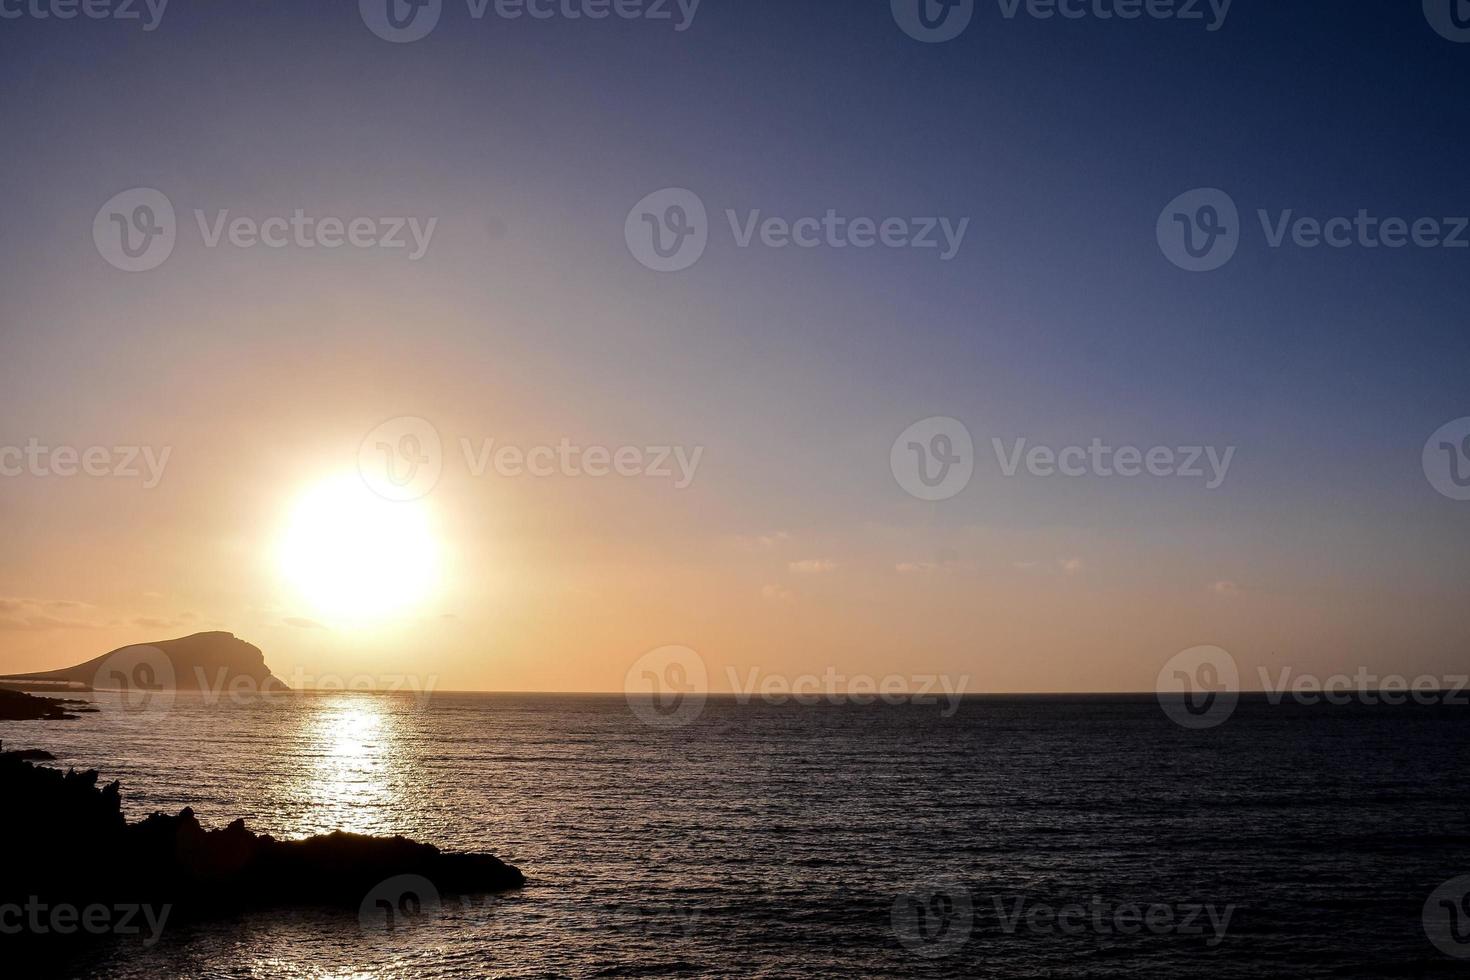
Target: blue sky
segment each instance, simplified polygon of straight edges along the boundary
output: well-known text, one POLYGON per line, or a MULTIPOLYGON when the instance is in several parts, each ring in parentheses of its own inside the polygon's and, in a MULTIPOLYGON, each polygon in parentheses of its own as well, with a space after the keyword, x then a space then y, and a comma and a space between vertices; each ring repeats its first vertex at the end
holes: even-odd
MULTIPOLYGON (((1106 541, 1088 567, 1136 567, 1145 552, 1177 570, 1213 548, 1231 571, 1199 570, 1200 583, 1247 578, 1274 595, 1314 586, 1413 593, 1397 616, 1437 619, 1466 584, 1467 505, 1436 495, 1419 466, 1425 438, 1470 409, 1465 383, 1468 249, 1268 248, 1255 212, 1448 218, 1470 212, 1463 179, 1470 47, 1438 36, 1417 5, 1234 2, 1220 31, 1178 20, 1006 19, 997 3, 979 4, 966 33, 944 44, 921 44, 899 31, 887 4, 704 0, 686 31, 666 22, 475 19, 451 1, 428 38, 392 45, 371 34, 354 5, 173 3, 155 30, 117 21, 0 20, 0 158, 8 178, 0 187, 0 399, 13 443, 29 438, 176 442, 188 499, 215 489, 225 459, 248 467, 305 449, 271 426, 291 417, 352 433, 396 414, 426 415, 450 432, 679 440, 711 447, 699 502, 663 510, 657 535, 643 510, 582 501, 628 537, 659 537, 658 560, 677 568, 678 536, 789 533, 861 552, 862 528, 983 528, 1044 538, 1060 528, 1106 541), (992 439, 1239 447, 1230 480, 1209 494, 1178 481, 999 479, 991 465, 956 499, 922 507, 894 487, 887 447, 907 424, 937 414, 964 420, 984 456, 992 439), (299 207, 321 214, 437 216, 439 237, 420 264, 355 253, 203 249, 190 213, 287 214, 299 207), (738 249, 725 226, 724 209, 767 214, 969 218, 964 246, 951 262, 923 250, 738 249), (130 276, 100 261, 88 232, 103 201, 132 186, 162 189, 180 213, 180 244, 161 269, 130 276), (660 275, 633 262, 621 230, 633 203, 664 186, 693 189, 710 209, 712 244, 689 271, 660 275), (1166 260, 1153 234, 1161 208, 1180 192, 1220 187, 1240 206, 1244 237, 1233 260, 1216 272, 1187 273, 1166 260)), ((27 550, 110 512, 102 499, 60 508, 42 488, 9 486, 9 510, 40 529, 27 550)), ((0 593, 31 594, 32 568, 0 566, 0 593)), ((234 593, 217 599, 227 621, 248 603, 234 593)), ((1447 652, 1465 635, 1436 634, 1447 652)))

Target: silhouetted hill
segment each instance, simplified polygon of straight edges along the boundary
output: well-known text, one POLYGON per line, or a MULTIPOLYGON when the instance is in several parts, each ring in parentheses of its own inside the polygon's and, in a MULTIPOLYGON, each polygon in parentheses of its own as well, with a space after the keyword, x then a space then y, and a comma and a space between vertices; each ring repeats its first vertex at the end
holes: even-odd
POLYGON ((200 632, 181 638, 123 647, 76 666, 48 671, 0 677, 0 682, 8 681, 39 685, 69 684, 96 690, 129 690, 141 687, 181 690, 224 690, 239 678, 248 678, 260 691, 286 691, 288 687, 270 672, 261 650, 226 631, 200 632))

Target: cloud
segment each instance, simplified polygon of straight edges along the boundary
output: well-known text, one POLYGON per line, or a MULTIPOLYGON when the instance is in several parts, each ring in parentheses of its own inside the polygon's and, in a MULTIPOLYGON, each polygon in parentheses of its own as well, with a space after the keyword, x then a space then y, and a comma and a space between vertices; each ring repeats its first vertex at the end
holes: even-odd
POLYGON ((907 576, 932 574, 945 572, 952 573, 972 572, 978 570, 975 562, 961 559, 957 550, 950 548, 941 548, 935 554, 934 560, 926 561, 906 561, 895 564, 894 569, 898 574, 907 576))
POLYGON ((1083 571, 1087 565, 1082 558, 1066 557, 1048 561, 1035 560, 1016 562, 1015 567, 1021 571, 1045 573, 1054 572, 1070 576, 1075 575, 1083 571))
POLYGON ((1238 584, 1233 581, 1227 580, 1219 580, 1211 584, 1210 591, 1219 596, 1232 597, 1237 595, 1241 592, 1238 584))
POLYGON ((136 617, 130 621, 129 625, 154 630, 170 630, 191 628, 199 619, 198 615, 191 612, 185 612, 173 618, 163 617, 136 617))
POLYGON ((761 591, 761 595, 765 600, 773 602, 793 602, 795 598, 794 592, 786 588, 774 585, 764 585, 761 591))
POLYGON ((309 618, 299 617, 286 617, 283 621, 286 625, 298 628, 307 629, 329 629, 325 625, 309 618))
POLYGON ((0 597, 0 631, 38 631, 68 629, 93 629, 102 628, 109 624, 82 617, 85 611, 93 609, 91 605, 76 600, 21 597, 0 597))
POLYGON ((821 574, 829 572, 837 568, 839 563, 829 559, 807 559, 788 563, 788 568, 792 573, 801 574, 821 574))
POLYGON ((0 631, 35 631, 77 629, 101 629, 107 624, 45 616, 0 616, 0 631))
POLYGON ((59 610, 68 609, 83 609, 92 608, 89 604, 75 600, 65 599, 45 599, 22 597, 0 597, 0 612, 8 613, 29 610, 55 609, 59 610))
POLYGON ((790 534, 786 531, 777 531, 771 533, 756 535, 739 536, 732 539, 735 546, 742 550, 749 551, 768 551, 790 540, 790 534))

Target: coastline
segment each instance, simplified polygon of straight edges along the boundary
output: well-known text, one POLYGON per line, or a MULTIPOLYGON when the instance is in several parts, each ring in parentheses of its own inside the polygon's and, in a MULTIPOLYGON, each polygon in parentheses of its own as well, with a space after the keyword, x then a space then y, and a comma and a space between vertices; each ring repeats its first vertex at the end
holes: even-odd
MULTIPOLYGON (((5 751, 0 741, 0 797, 10 802, 0 809, 0 836, 9 846, 0 898, 7 928, 0 928, 0 947, 38 971, 61 964, 78 946, 139 935, 148 946, 168 923, 199 921, 255 910, 311 906, 357 908, 365 929, 375 916, 392 930, 395 915, 411 913, 416 892, 438 895, 483 895, 521 888, 527 879, 519 869, 488 853, 457 853, 402 836, 374 836, 338 831, 287 841, 250 831, 240 818, 217 830, 203 827, 189 806, 174 815, 157 812, 130 823, 123 814, 121 782, 101 783, 97 770, 62 769, 39 764, 56 758, 42 748, 5 751), (8 928, 8 923, 24 918, 30 928, 8 928)), ((0 720, 75 720, 78 702, 0 690, 0 720)))
POLYGON ((65 720, 76 720, 81 712, 93 713, 98 710, 87 701, 68 698, 41 697, 12 689, 0 687, 0 721, 65 720))

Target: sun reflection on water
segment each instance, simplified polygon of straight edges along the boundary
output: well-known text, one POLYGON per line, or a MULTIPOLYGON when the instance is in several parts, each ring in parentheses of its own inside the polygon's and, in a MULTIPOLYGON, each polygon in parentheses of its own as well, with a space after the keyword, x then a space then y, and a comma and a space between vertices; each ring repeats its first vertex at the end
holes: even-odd
POLYGON ((383 833, 401 803, 393 776, 397 768, 395 746, 400 735, 394 715, 383 710, 377 699, 369 694, 324 698, 305 723, 303 754, 311 767, 302 769, 302 783, 296 791, 310 805, 301 834, 315 834, 339 829, 359 833, 383 833))

